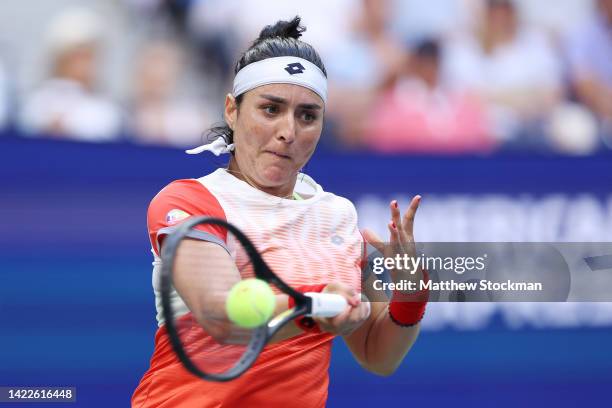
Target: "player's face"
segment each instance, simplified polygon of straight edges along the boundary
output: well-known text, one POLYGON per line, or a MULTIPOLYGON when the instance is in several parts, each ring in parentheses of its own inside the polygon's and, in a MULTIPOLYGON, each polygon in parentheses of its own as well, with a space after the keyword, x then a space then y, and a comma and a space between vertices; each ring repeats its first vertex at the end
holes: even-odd
POLYGON ((322 99, 314 92, 301 86, 290 84, 268 84, 245 93, 240 108, 235 109, 235 102, 230 95, 226 101, 226 120, 234 131, 235 161, 241 173, 264 191, 278 195, 286 195, 291 193, 298 173, 312 155, 322 132, 324 107, 322 99))

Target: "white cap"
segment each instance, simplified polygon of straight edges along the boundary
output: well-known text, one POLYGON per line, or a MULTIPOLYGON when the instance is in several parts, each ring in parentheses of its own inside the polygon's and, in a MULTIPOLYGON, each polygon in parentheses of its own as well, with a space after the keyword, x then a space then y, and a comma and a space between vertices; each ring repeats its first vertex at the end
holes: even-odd
POLYGON ((55 16, 49 25, 46 34, 46 42, 51 55, 58 56, 76 47, 94 43, 100 40, 102 36, 101 22, 97 15, 91 9, 78 7, 68 9, 55 16))

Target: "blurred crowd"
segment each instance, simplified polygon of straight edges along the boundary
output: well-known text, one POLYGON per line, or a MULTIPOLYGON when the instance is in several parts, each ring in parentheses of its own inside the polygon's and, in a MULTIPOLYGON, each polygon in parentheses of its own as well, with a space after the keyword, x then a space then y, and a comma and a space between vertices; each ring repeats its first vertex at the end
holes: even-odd
MULTIPOLYGON (((331 149, 376 151, 386 153, 488 153, 503 150, 585 155, 612 148, 612 0, 310 0, 306 2, 273 2, 258 0, 113 0, 114 11, 122 16, 125 41, 109 35, 117 30, 117 20, 96 8, 96 1, 72 2, 50 14, 35 41, 42 47, 45 67, 39 78, 18 78, 26 71, 11 66, 13 59, 0 50, 0 128, 13 128, 27 136, 65 138, 96 142, 119 140, 184 147, 199 144, 209 128, 221 120, 224 96, 231 88, 235 60, 266 24, 300 15, 307 30, 302 38, 320 51, 328 72, 330 95, 322 144, 331 149), (124 63, 110 70, 104 60, 107 49, 125 49, 124 63), (111 72, 111 82, 125 84, 119 93, 100 81, 100 70, 111 72)), ((5 32, 0 40, 20 43, 5 32)))

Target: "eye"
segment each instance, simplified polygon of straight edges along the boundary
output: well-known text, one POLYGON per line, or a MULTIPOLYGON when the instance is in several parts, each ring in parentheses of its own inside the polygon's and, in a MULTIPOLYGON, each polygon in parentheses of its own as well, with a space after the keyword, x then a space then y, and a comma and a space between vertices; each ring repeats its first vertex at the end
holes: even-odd
POLYGON ((303 120, 308 123, 312 123, 313 122, 317 119, 317 115, 310 111, 304 111, 301 115, 302 120, 303 120))
POLYGON ((262 108, 265 113, 269 115, 273 115, 279 112, 279 109, 277 105, 266 105, 262 107, 262 108))

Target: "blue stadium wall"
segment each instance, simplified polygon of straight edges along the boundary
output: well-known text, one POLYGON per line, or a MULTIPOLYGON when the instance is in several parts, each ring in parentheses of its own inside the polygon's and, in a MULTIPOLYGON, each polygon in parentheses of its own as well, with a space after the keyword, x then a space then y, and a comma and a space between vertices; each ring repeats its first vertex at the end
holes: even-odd
MULTIPOLYGON (((200 176, 223 164, 223 160, 204 156, 187 156, 179 150, 121 144, 84 144, 47 140, 22 139, 13 134, 0 135, 0 280, 0 386, 70 385, 78 387, 78 407, 128 407, 131 393, 148 365, 156 327, 151 286, 151 257, 146 231, 146 207, 153 196, 170 180, 200 176)), ((529 327, 510 330, 501 318, 493 318, 477 329, 465 330, 450 325, 438 330, 425 330, 397 374, 385 379, 363 372, 340 342, 335 343, 328 406, 446 406, 575 406, 587 404, 607 406, 612 378, 612 327, 581 325, 554 329, 529 327)), ((526 194, 536 197, 558 193, 569 198, 589 196, 606 208, 612 184, 612 159, 609 155, 580 158, 546 156, 444 157, 380 157, 356 154, 346 155, 318 152, 305 170, 328 189, 357 202, 365 197, 378 197, 382 202, 396 193, 430 193, 438 196, 499 194, 510 197, 526 194)))

